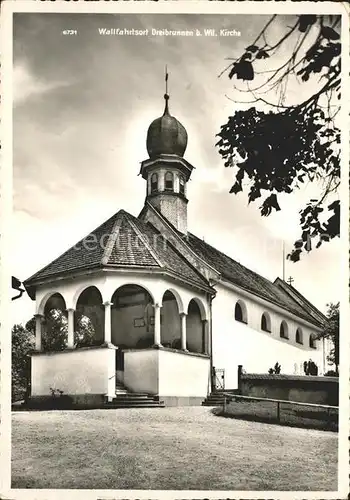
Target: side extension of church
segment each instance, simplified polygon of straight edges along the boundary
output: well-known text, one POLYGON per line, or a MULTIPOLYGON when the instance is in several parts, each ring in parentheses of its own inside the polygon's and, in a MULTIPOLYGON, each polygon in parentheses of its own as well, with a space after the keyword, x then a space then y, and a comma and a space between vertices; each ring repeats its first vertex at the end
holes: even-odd
POLYGON ((194 168, 184 157, 187 145, 187 133, 183 125, 169 112, 169 97, 166 93, 164 114, 152 122, 147 132, 147 149, 149 158, 142 162, 140 172, 146 184, 145 203, 138 217, 121 210, 60 256, 25 282, 26 289, 36 304, 36 347, 31 359, 31 398, 45 398, 55 391, 61 391, 78 403, 95 404, 118 397, 118 393, 144 394, 156 401, 164 401, 165 405, 200 404, 216 387, 219 373, 224 375, 225 389, 235 389, 237 385, 237 369, 240 364, 248 372, 265 373, 278 362, 284 374, 304 375, 304 362, 310 359, 318 366, 318 375, 324 373, 326 354, 324 344, 316 338, 323 328, 325 317, 293 287, 279 278, 272 282, 248 269, 189 232, 187 226, 187 185, 194 168), (57 351, 47 348, 51 333, 48 317, 51 310, 65 312, 68 332, 65 349, 57 351), (94 334, 87 339, 81 338, 78 326, 85 322, 94 334))

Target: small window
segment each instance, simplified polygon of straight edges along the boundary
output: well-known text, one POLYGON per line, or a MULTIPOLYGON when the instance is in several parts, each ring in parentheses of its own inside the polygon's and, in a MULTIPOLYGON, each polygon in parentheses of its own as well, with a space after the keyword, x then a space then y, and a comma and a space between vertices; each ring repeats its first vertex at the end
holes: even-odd
POLYGON ((166 172, 165 177, 165 190, 168 191, 173 191, 174 181, 173 177, 173 173, 171 172, 166 172))
POLYGON ((287 339, 289 338, 288 333, 288 327, 286 322, 284 321, 283 320, 280 326, 280 337, 283 338, 287 339))
POLYGON ((151 193, 158 191, 158 175, 157 173, 153 173, 151 177, 151 193))
POLYGON ((247 323, 247 312, 245 304, 241 301, 238 301, 235 306, 235 320, 241 322, 248 324, 247 323))
POLYGON ((316 341, 313 335, 311 334, 309 338, 309 347, 315 349, 316 349, 316 341))
POLYGON ((185 182, 183 176, 180 176, 179 179, 179 190, 180 194, 185 195, 185 182))
POLYGON ((261 319, 261 330, 267 332, 271 333, 271 323, 270 316, 267 314, 269 313, 263 313, 261 319))
POLYGON ((296 343, 301 344, 303 344, 303 334, 301 328, 297 328, 296 333, 296 343))

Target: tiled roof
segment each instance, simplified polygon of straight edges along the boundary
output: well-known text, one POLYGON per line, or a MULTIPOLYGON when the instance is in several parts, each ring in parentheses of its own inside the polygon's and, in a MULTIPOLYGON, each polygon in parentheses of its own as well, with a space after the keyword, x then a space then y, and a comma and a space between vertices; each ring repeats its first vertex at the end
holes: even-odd
POLYGON ((281 287, 247 268, 207 243, 190 233, 188 233, 187 243, 199 256, 218 271, 224 279, 244 289, 281 307, 314 324, 319 325, 319 321, 316 320, 315 317, 302 307, 289 295, 281 287))
POLYGON ((152 225, 141 221, 121 209, 113 216, 83 239, 34 275, 24 282, 26 286, 31 286, 37 281, 79 270, 108 267, 123 267, 152 268, 167 271, 179 278, 206 289, 210 288, 207 281, 189 264, 185 261, 172 245, 160 235, 152 225))
POLYGON ((124 213, 121 219, 116 240, 113 245, 111 253, 107 261, 108 265, 142 266, 151 267, 159 267, 159 265, 149 249, 135 230, 130 224, 129 217, 129 214, 124 213))
POLYGON ((284 281, 278 278, 274 281, 274 285, 276 285, 283 289, 288 295, 302 306, 312 316, 319 322, 323 324, 328 321, 325 315, 321 312, 309 301, 296 289, 291 285, 288 284, 284 281))

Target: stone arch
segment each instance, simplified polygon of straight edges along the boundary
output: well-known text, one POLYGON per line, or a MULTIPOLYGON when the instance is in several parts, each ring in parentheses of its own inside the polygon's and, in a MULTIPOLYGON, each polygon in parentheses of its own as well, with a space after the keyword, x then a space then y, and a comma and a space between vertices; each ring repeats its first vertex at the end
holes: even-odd
POLYGON ((113 292, 110 296, 110 300, 113 304, 113 298, 117 291, 124 287, 130 286, 134 287, 138 287, 143 289, 148 293, 151 298, 153 305, 156 301, 156 299, 154 294, 151 290, 149 286, 144 284, 143 282, 133 281, 125 281, 127 282, 123 282, 116 287, 113 292))
POLYGON ((45 309, 46 304, 47 304, 51 297, 56 296, 56 295, 62 297, 62 299, 65 305, 65 309, 66 307, 66 301, 62 294, 60 292, 56 291, 51 291, 44 295, 44 296, 41 300, 38 307, 37 311, 37 315, 38 314, 44 315, 45 309))
POLYGON ((197 305, 199 309, 201 318, 202 321, 207 320, 208 320, 208 317, 206 308, 203 302, 200 298, 196 297, 192 297, 187 307, 187 311, 191 301, 194 301, 197 305))
POLYGON ((303 332, 301 328, 299 326, 296 331, 295 339, 296 343, 301 344, 303 344, 303 332))
POLYGON ((181 347, 181 324, 180 313, 183 306, 181 298, 177 292, 173 289, 169 289, 164 292, 162 299, 161 318, 161 344, 165 347, 170 347, 180 349, 181 347))
POLYGON ((206 324, 207 322, 205 309, 203 303, 197 298, 192 298, 188 304, 186 322, 187 349, 192 352, 205 353, 208 340, 206 339, 207 331, 206 324))
POLYGON ((150 192, 151 194, 157 192, 158 190, 159 176, 157 172, 153 172, 150 176, 150 192))
POLYGON ((86 289, 93 288, 97 290, 98 290, 99 294, 100 294, 102 303, 106 300, 103 293, 97 285, 91 284, 85 284, 81 286, 75 291, 75 292, 72 299, 72 306, 75 310, 79 297, 83 294, 86 289))
POLYGON ((267 332, 271 333, 271 318, 269 313, 265 311, 262 315, 261 318, 261 330, 267 332))
POLYGON ((104 341, 104 313, 103 298, 101 292, 95 285, 91 285, 84 288, 77 298, 75 308, 75 322, 74 326, 75 334, 75 342, 79 348, 80 347, 91 345, 101 345, 104 341))
POLYGON ((42 341, 42 347, 44 351, 59 351, 64 349, 67 347, 68 333, 68 324, 67 317, 66 302, 62 294, 58 292, 55 292, 50 294, 43 303, 42 314, 44 318, 43 322, 41 343, 42 341))
POLYGON ((240 299, 236 302, 235 307, 235 320, 246 324, 248 323, 248 319, 247 308, 245 302, 240 299))
POLYGON ((164 295, 168 292, 170 292, 174 297, 177 303, 178 309, 180 314, 184 312, 185 312, 184 304, 182 299, 179 293, 176 289, 172 288, 167 288, 167 290, 163 293, 161 306, 162 304, 163 306, 164 295))
POLYGON ((165 172, 164 181, 164 185, 165 191, 174 191, 174 174, 172 171, 168 170, 165 172))
POLYGON ((280 325, 280 338, 283 338, 287 339, 289 338, 288 325, 286 321, 284 320, 283 320, 280 325))
POLYGON ((43 311, 45 315, 45 312, 54 309, 59 309, 63 311, 67 310, 66 309, 66 302, 62 294, 58 292, 54 292, 49 296, 45 303, 43 311))
POLYGON ((154 343, 154 299, 152 294, 145 286, 134 283, 128 283, 120 286, 115 290, 111 298, 112 305, 111 308, 111 331, 112 343, 122 348, 146 348, 151 347, 154 343))

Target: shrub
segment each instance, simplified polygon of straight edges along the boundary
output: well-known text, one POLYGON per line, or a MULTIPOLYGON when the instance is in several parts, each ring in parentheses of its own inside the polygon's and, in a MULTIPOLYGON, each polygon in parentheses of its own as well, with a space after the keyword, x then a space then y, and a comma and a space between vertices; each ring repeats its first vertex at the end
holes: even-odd
POLYGON ((277 362, 276 362, 273 368, 269 368, 268 373, 271 374, 280 374, 281 370, 281 365, 277 362))

